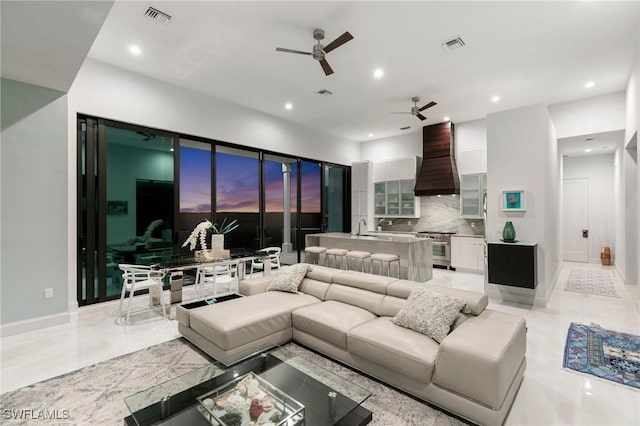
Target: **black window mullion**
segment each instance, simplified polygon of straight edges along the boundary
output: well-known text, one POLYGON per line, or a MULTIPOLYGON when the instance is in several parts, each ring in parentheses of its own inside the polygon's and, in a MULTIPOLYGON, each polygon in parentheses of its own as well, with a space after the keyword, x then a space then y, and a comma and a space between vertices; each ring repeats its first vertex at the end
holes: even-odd
POLYGON ((106 225, 107 183, 107 175, 106 171, 107 167, 107 146, 106 125, 100 120, 98 126, 97 156, 98 160, 98 165, 97 170, 98 174, 97 213, 97 220, 98 278, 98 300, 102 301, 106 300, 107 295, 106 282, 106 251, 107 247, 106 240, 106 225))

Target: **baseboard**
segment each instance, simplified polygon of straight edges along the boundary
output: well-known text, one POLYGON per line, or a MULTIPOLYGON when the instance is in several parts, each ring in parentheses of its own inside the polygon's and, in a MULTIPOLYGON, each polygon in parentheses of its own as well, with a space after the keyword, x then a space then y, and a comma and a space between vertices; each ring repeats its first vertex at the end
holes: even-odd
POLYGON ((70 322, 70 312, 65 312, 63 313, 51 315, 4 324, 0 325, 0 337, 5 337, 45 328, 70 322))

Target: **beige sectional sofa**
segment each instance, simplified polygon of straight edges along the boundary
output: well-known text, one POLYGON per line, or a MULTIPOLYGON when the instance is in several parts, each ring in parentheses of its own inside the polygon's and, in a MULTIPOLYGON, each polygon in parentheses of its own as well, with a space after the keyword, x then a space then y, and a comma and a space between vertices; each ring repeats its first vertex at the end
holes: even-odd
POLYGON ((266 290, 271 277, 240 282, 240 291, 245 297, 214 305, 187 310, 178 307, 179 331, 189 340, 216 359, 230 362, 254 353, 257 348, 284 343, 293 340, 464 418, 480 424, 502 424, 515 397, 525 371, 526 331, 524 319, 486 308, 489 299, 484 294, 351 271, 346 271, 313 265, 301 283, 297 294, 266 290), (449 333, 440 344, 425 335, 394 324, 391 320, 402 307, 415 286, 424 286, 435 292, 463 298, 466 304, 452 326, 449 333))

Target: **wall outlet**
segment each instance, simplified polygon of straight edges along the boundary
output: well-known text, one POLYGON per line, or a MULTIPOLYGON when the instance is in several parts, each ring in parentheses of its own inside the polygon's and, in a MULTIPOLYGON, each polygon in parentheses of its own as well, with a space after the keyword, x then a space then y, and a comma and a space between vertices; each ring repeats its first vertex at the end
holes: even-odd
POLYGON ((475 228, 476 225, 475 222, 471 222, 470 225, 471 228, 475 228))
POLYGON ((44 297, 47 298, 53 298, 53 288, 45 288, 44 293, 44 297))
POLYGON ((392 224, 392 220, 389 220, 388 222, 388 226, 389 224, 391 226, 392 224))
POLYGON ((408 223, 409 227, 410 226, 412 225, 412 221, 409 220, 408 223))

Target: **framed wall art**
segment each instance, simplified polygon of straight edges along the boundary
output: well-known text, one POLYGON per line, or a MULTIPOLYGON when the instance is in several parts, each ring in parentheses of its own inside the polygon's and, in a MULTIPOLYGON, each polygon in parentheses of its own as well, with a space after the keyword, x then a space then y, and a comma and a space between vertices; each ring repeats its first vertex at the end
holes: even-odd
POLYGON ((128 201, 107 201, 107 215, 128 215, 128 201))
POLYGON ((502 191, 502 211, 526 211, 526 195, 525 190, 508 190, 506 191, 502 191))

